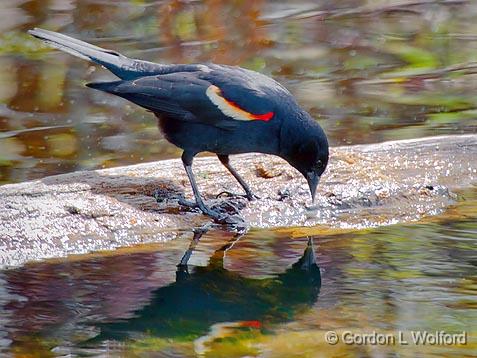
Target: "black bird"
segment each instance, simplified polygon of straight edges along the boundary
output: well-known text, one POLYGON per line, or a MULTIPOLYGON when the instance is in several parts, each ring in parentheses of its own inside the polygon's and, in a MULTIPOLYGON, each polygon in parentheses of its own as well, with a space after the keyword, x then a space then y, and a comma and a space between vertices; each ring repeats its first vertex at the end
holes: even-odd
POLYGON ((153 112, 159 118, 159 125, 168 141, 183 149, 182 160, 193 190, 197 206, 206 214, 218 220, 223 219, 221 215, 204 204, 195 181, 192 166, 194 156, 203 151, 215 152, 221 162, 242 186, 248 199, 252 200, 254 196, 248 185, 229 163, 229 155, 242 153, 255 152, 277 155, 284 159, 304 176, 308 182, 313 202, 319 180, 327 165, 329 153, 327 137, 317 122, 299 106, 289 91, 276 81, 262 74, 238 67, 210 63, 198 64, 158 64, 126 57, 116 52, 95 46, 59 33, 36 28, 28 32, 56 48, 81 58, 95 62, 107 68, 122 80, 102 83, 88 83, 89 87, 120 96, 153 112))

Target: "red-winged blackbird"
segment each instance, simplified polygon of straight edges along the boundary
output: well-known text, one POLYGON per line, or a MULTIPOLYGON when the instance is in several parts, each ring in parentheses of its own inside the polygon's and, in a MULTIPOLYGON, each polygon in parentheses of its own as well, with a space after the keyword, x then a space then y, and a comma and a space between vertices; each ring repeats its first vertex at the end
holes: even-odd
POLYGON ((184 150, 182 160, 193 190, 197 206, 206 214, 216 219, 222 217, 219 213, 207 207, 201 198, 192 169, 192 162, 195 155, 205 151, 216 153, 219 159, 245 190, 248 200, 255 198, 249 187, 229 163, 229 154, 256 152, 278 155, 303 174, 308 183, 313 201, 319 180, 327 165, 329 155, 327 138, 321 127, 300 107, 287 89, 269 77, 243 68, 209 63, 164 65, 128 58, 118 53, 89 44, 62 34, 41 29, 29 30, 30 34, 61 50, 104 66, 122 80, 112 82, 88 83, 89 87, 120 96, 153 112, 159 118, 159 125, 169 141, 184 150))

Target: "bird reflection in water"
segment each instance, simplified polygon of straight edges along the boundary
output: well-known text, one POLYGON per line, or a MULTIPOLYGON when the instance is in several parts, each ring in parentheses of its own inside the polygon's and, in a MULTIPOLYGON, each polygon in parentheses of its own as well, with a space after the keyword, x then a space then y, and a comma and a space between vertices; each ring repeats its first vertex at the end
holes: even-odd
POLYGON ((320 270, 316 262, 312 239, 308 240, 307 246, 301 258, 286 271, 273 277, 264 279, 248 278, 224 268, 224 259, 228 250, 241 238, 240 234, 213 253, 206 267, 189 267, 188 261, 203 232, 197 231, 189 249, 184 255, 176 270, 176 281, 153 292, 149 305, 137 311, 132 318, 100 325, 100 334, 85 344, 88 345, 108 340, 121 341, 141 337, 141 333, 150 336, 177 339, 183 338, 194 339, 197 344, 202 345, 204 337, 209 336, 216 327, 243 327, 253 329, 259 329, 264 332, 271 324, 289 321, 299 312, 307 309, 316 302, 321 286, 320 270))

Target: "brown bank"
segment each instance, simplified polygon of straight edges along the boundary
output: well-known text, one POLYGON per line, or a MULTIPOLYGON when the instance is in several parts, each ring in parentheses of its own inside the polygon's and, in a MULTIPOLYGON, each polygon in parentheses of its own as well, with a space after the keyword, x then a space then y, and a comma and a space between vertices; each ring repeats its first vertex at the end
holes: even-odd
MULTIPOLYGON (((297 227, 320 226, 324 228, 359 228, 419 220, 423 217, 440 213, 455 200, 454 190, 477 184, 477 135, 462 135, 389 142, 377 144, 332 148, 329 167, 320 184, 315 208, 309 208, 310 200, 307 185, 303 178, 283 161, 275 157, 251 154, 235 156, 234 165, 244 176, 261 199, 250 203, 240 198, 223 198, 215 199, 215 195, 225 190, 239 192, 237 184, 215 157, 199 158, 194 162, 198 183, 206 200, 224 208, 237 207, 248 226, 259 228, 277 228, 296 231, 297 227)), ((188 182, 180 160, 170 160, 102 170, 79 172, 49 177, 39 180, 0 187, 0 267, 15 265, 31 260, 80 253, 172 239, 210 221, 207 217, 178 205, 180 195, 191 197, 188 182)), ((306 234, 306 229, 297 229, 306 234)))

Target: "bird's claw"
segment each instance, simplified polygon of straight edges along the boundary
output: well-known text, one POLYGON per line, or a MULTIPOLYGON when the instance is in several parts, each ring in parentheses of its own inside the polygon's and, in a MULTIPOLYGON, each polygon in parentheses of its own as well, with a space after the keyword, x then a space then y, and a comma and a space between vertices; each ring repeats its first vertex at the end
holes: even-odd
POLYGON ((242 194, 233 193, 228 191, 223 191, 216 195, 216 198, 219 198, 223 196, 230 197, 240 197, 245 198, 250 201, 258 200, 261 199, 260 197, 252 193, 242 194))
POLYGON ((200 205, 194 202, 188 201, 182 197, 177 201, 180 205, 191 208, 196 208, 200 209, 203 214, 213 219, 215 223, 225 225, 230 225, 239 226, 245 224, 243 219, 238 215, 239 209, 231 203, 225 203, 231 208, 232 208, 235 213, 233 215, 225 213, 222 213, 216 210, 210 208, 204 205, 200 205))
POLYGON ((247 194, 246 197, 249 201, 261 200, 261 197, 253 193, 249 193, 251 194, 247 194))
POLYGON ((236 226, 239 225, 244 225, 244 220, 238 215, 238 211, 236 207, 229 203, 229 207, 230 206, 234 209, 236 213, 232 215, 230 214, 224 213, 205 207, 206 208, 201 208, 201 211, 206 215, 212 218, 217 224, 228 225, 232 225, 236 226))

